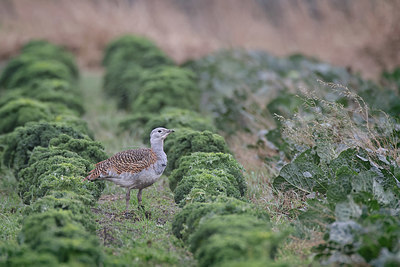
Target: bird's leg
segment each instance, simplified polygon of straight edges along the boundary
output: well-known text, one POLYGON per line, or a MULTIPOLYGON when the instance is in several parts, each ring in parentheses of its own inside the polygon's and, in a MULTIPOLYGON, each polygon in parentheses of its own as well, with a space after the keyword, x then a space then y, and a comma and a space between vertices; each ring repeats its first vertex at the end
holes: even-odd
POLYGON ((126 198, 126 212, 128 212, 129 208, 130 194, 130 190, 132 189, 128 188, 127 187, 126 198))
POLYGON ((138 207, 143 209, 144 207, 142 204, 142 189, 139 189, 137 196, 138 202, 138 207))

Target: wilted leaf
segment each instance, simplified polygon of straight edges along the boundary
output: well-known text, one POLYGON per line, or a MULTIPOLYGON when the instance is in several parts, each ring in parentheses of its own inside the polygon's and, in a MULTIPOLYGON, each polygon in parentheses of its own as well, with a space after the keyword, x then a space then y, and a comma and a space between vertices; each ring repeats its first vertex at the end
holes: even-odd
POLYGON ((318 191, 325 192, 326 190, 326 180, 324 179, 324 175, 321 169, 318 165, 319 161, 319 157, 310 149, 302 153, 290 163, 284 166, 281 170, 278 177, 275 178, 273 184, 274 187, 280 190, 289 190, 291 189, 308 193, 312 193, 313 189, 318 188, 318 191))

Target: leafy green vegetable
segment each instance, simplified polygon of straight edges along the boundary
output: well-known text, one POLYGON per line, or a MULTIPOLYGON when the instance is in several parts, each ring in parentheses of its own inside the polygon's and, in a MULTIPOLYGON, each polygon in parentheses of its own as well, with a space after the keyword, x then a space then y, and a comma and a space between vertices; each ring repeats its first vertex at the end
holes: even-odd
POLYGON ((178 183, 182 180, 185 175, 190 175, 192 171, 199 169, 216 170, 222 170, 232 175, 236 180, 235 186, 237 187, 243 197, 246 191, 246 185, 245 180, 242 173, 243 169, 235 159, 230 154, 210 152, 211 153, 201 152, 194 152, 189 155, 181 157, 178 163, 178 168, 172 171, 171 175, 169 177, 169 185, 172 191, 174 191, 178 183))
POLYGON ((151 67, 163 65, 168 64, 172 64, 172 61, 150 40, 146 38, 141 36, 127 35, 123 35, 109 43, 105 51, 103 61, 103 66, 109 67, 116 63, 127 62, 133 62, 138 65, 144 67, 151 67))
POLYGON ((175 216, 172 225, 172 230, 175 236, 182 239, 187 242, 190 236, 198 227, 203 218, 208 218, 215 215, 238 214, 243 214, 253 216, 266 221, 269 221, 269 215, 264 211, 244 201, 229 197, 218 197, 215 201, 206 203, 196 202, 188 204, 175 216))
POLYGON ((0 116, 2 119, 0 122, 0 134, 8 133, 13 131, 16 127, 20 126, 24 126, 27 122, 38 121, 51 121, 53 117, 50 111, 49 106, 44 103, 31 99, 25 98, 22 98, 11 101, 5 105, 0 108, 0 116))
POLYGON ((213 133, 209 131, 196 131, 188 129, 175 129, 175 132, 173 134, 169 135, 165 142, 165 151, 168 156, 168 163, 165 172, 168 176, 174 169, 179 167, 179 159, 184 156, 189 155, 194 152, 213 152, 230 153, 229 149, 223 137, 219 135, 213 133))
POLYGON ((202 169, 197 169, 182 178, 174 191, 174 198, 176 203, 182 206, 186 204, 186 202, 204 202, 221 195, 231 197, 240 198, 240 193, 238 189, 236 180, 233 176, 221 169, 210 170, 202 169), (201 194, 199 194, 197 190, 201 190, 201 194))
POLYGON ((190 249, 198 260, 200 266, 218 266, 226 261, 239 260, 246 260, 263 258, 265 257, 274 258, 278 245, 285 236, 285 233, 276 233, 272 231, 268 223, 250 215, 244 215, 234 214, 232 215, 217 215, 201 222, 197 230, 190 236, 190 249))
POLYGON ((60 134, 65 134, 70 136, 75 139, 83 139, 87 138, 85 135, 77 131, 71 127, 60 123, 38 122, 40 123, 28 123, 23 127, 18 128, 6 136, 5 141, 6 147, 4 151, 3 159, 4 165, 13 169, 17 176, 18 171, 26 167, 28 163, 31 151, 37 146, 48 147, 51 139, 59 137, 60 134))
POLYGON ((96 227, 93 219, 93 215, 88 205, 93 202, 93 198, 83 195, 79 195, 71 191, 62 191, 53 191, 49 194, 44 197, 39 199, 32 204, 26 207, 24 211, 25 216, 42 213, 51 210, 67 210, 72 212, 75 221, 76 221, 83 225, 90 233, 95 234, 96 227))
POLYGON ((153 113, 159 113, 164 107, 177 107, 185 109, 198 110, 198 106, 199 90, 195 82, 195 74, 189 70, 177 67, 169 66, 156 68, 141 77, 141 88, 134 99, 131 106, 132 112, 153 113))
POLYGON ((82 115, 84 112, 83 103, 79 96, 79 93, 75 91, 69 83, 63 80, 57 79, 46 79, 44 80, 35 80, 30 84, 21 88, 15 88, 12 90, 8 90, 6 94, 3 95, 0 101, 0 107, 2 107, 11 101, 21 98, 29 98, 44 102, 48 104, 52 107, 53 106, 58 107, 51 110, 56 113, 60 113, 60 105, 64 105, 68 108, 74 111, 78 115, 82 115))
POLYGON ((23 169, 18 173, 19 181, 19 194, 24 202, 28 204, 45 195, 52 190, 70 190, 87 198, 91 198, 92 203, 99 198, 104 187, 104 183, 92 183, 82 180, 90 170, 91 166, 91 162, 81 157, 74 152, 68 150, 57 148, 48 148, 36 147, 33 151, 27 167, 23 169))
POLYGON ((310 193, 314 190, 321 192, 326 192, 327 182, 326 178, 322 170, 319 166, 319 157, 315 153, 315 152, 310 149, 305 151, 298 156, 290 163, 284 166, 281 170, 278 177, 274 178, 273 185, 276 189, 283 190, 289 190, 291 189, 301 191, 306 193, 310 193))
MULTIPOLYGON (((24 86, 26 86, 35 81, 45 79, 60 79, 69 82, 73 83, 74 79, 68 69, 65 65, 57 61, 51 60, 38 60, 36 57, 31 60, 27 60, 27 63, 22 63, 18 69, 13 71, 9 77, 7 77, 7 82, 3 86, 6 88, 14 88, 24 86)), ((3 73, 8 72, 7 66, 3 73)), ((24 55, 20 56, 24 58, 24 55)), ((19 60, 17 58, 13 60, 19 60)), ((9 63, 11 66, 12 62, 9 63)))
POLYGON ((103 255, 97 237, 87 232, 83 226, 75 220, 76 218, 71 210, 52 210, 54 209, 42 213, 33 214, 25 218, 19 239, 21 244, 24 244, 39 254, 47 254, 54 255, 59 263, 77 264, 97 266, 102 262, 103 255))
POLYGON ((21 52, 22 54, 26 54, 34 56, 38 58, 55 60, 60 62, 67 66, 69 70, 76 80, 79 76, 79 71, 73 55, 67 51, 62 47, 56 45, 44 40, 32 40, 27 43, 22 47, 21 52))

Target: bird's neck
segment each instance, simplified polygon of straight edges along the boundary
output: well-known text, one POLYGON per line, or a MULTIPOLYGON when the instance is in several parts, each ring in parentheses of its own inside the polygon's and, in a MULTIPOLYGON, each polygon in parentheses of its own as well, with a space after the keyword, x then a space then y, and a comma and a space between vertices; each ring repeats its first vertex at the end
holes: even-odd
POLYGON ((159 140, 155 141, 151 141, 151 148, 157 155, 161 155, 164 154, 163 147, 163 140, 159 140))

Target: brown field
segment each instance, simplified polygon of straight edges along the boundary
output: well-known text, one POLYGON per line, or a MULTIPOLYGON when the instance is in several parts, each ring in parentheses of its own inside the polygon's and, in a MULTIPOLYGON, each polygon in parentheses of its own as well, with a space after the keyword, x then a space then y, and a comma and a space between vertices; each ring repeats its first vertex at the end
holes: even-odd
POLYGON ((5 59, 15 54, 23 43, 33 38, 44 38, 56 43, 64 45, 76 54, 82 67, 98 67, 101 60, 103 47, 113 38, 124 33, 133 33, 147 36, 156 41, 159 46, 178 62, 200 57, 220 48, 238 47, 266 50, 276 55, 286 55, 294 53, 301 53, 318 58, 336 65, 349 67, 367 77, 376 77, 384 69, 390 69, 400 63, 400 0, 384 0, 380 1, 368 0, 310 0, 306 1, 296 0, 200 0, 64 0, 0 0, 0 59, 5 59))

